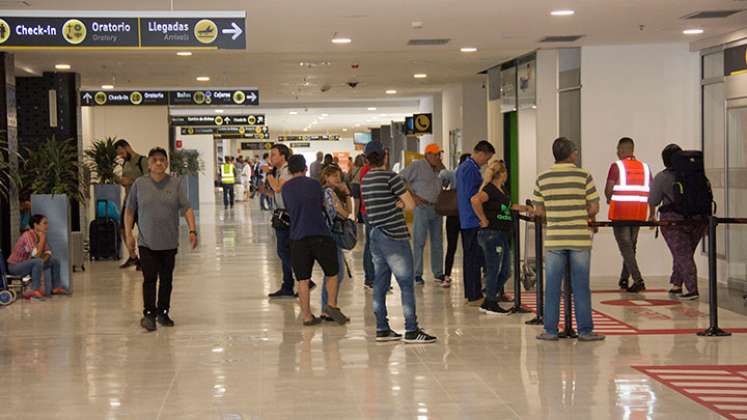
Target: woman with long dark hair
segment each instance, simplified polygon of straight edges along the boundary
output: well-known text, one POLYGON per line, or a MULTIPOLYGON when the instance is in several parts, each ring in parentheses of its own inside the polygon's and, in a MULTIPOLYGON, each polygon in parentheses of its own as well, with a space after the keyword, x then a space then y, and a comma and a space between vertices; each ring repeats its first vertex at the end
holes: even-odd
POLYGON ((68 295, 69 285, 63 285, 60 274, 60 261, 52 253, 47 242, 47 233, 50 225, 46 216, 36 214, 30 217, 29 228, 19 238, 8 260, 8 271, 12 274, 18 276, 25 276, 30 274, 32 278, 32 290, 24 292, 23 297, 27 299, 35 298, 39 299, 52 294, 57 295, 68 295), (42 278, 44 281, 44 290, 41 289, 42 278))

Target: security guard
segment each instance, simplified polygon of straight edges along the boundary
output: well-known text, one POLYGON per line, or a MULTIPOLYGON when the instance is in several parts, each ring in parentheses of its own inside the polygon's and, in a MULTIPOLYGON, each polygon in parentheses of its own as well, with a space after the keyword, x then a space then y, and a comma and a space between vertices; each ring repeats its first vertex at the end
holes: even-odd
POLYGON ((236 182, 236 171, 233 162, 233 157, 227 156, 224 164, 221 165, 221 180, 223 191, 224 208, 233 207, 234 205, 234 186, 236 182))
MULTIPOLYGON (((614 221, 646 221, 648 214, 648 199, 652 177, 649 166, 645 163, 636 159, 634 153, 634 141, 630 138, 626 137, 619 140, 617 147, 617 155, 619 160, 613 162, 609 170, 605 192, 609 209, 609 220, 614 221)), ((613 232, 623 259, 623 265, 618 286, 634 294, 645 289, 645 284, 640 272, 636 258, 637 239, 640 227, 636 226, 614 226, 613 232), (634 282, 629 288, 628 281, 632 275, 634 282)))

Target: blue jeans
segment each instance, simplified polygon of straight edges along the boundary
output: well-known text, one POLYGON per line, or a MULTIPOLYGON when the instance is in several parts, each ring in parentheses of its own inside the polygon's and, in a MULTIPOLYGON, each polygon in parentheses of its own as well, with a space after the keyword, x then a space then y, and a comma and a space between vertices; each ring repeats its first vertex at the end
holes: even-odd
POLYGON ((496 302, 498 291, 504 287, 510 273, 511 260, 511 256, 509 239, 506 233, 497 230, 487 229, 481 229, 478 233, 478 241, 482 249, 484 254, 487 271, 485 283, 486 293, 486 300, 496 302))
POLYGON ((224 207, 233 206, 234 204, 234 184, 224 184, 222 185, 223 189, 223 197, 224 207))
POLYGON ((419 205, 413 211, 413 248, 415 277, 420 278, 423 274, 423 253, 426 242, 426 236, 430 235, 430 261, 432 274, 437 278, 443 276, 443 217, 437 214, 433 205, 419 205))
POLYGON ((32 278, 32 289, 37 290, 41 288, 42 273, 45 273, 44 292, 45 295, 50 295, 53 288, 62 288, 69 290, 69 284, 62 284, 60 273, 60 262, 56 257, 52 256, 45 262, 39 258, 34 258, 18 263, 9 265, 8 270, 10 274, 18 276, 25 276, 31 274, 32 278))
POLYGON ((397 240, 389 238, 379 228, 373 228, 369 239, 375 272, 373 295, 373 309, 376 317, 377 331, 386 331, 390 329, 386 305, 386 297, 390 287, 392 274, 394 274, 401 291, 401 301, 405 323, 405 332, 412 332, 418 330, 414 289, 413 260, 409 240, 397 240))
POLYGON ((287 292, 293 292, 294 288, 294 282, 290 251, 290 230, 286 229, 275 229, 276 239, 276 252, 281 261, 283 273, 283 278, 282 289, 287 292))
POLYGON ((485 259, 477 238, 478 234, 479 228, 473 228, 469 229, 462 229, 463 263, 464 296, 469 301, 476 301, 482 297, 481 272, 485 259))
POLYGON ((371 232, 372 228, 370 224, 365 220, 365 230, 366 240, 364 246, 363 258, 364 278, 365 283, 373 283, 375 276, 375 268, 373 262, 370 245, 371 232))
POLYGON ((545 255, 546 273, 546 281, 544 319, 544 328, 547 333, 557 335, 560 312, 561 286, 566 273, 567 264, 570 264, 571 287, 573 294, 576 320, 579 334, 584 335, 591 333, 593 329, 591 306, 591 294, 589 281, 590 273, 590 250, 563 249, 563 250, 548 250, 545 255))
MULTIPOLYGON (((345 262, 342 249, 338 245, 337 249, 338 261, 339 270, 337 275, 338 283, 337 295, 339 295, 340 288, 345 277, 346 269, 345 262)), ((328 296, 326 286, 327 281, 327 277, 325 276, 322 284, 321 301, 322 310, 327 305, 328 301, 328 296)))

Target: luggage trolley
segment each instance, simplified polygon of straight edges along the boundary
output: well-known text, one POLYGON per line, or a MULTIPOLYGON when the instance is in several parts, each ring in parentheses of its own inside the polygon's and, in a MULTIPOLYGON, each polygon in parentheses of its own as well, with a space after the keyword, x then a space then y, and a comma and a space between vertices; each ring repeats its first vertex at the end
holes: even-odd
POLYGON ((530 290, 536 285, 536 269, 535 240, 535 227, 534 223, 525 221, 524 247, 521 270, 521 281, 525 290, 530 290))

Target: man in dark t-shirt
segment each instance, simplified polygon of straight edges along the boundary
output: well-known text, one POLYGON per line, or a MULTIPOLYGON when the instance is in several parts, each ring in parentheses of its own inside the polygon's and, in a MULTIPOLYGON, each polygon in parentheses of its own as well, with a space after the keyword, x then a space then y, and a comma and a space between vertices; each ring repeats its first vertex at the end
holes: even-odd
POLYGON ((297 280, 299 299, 303 314, 303 322, 305 326, 317 325, 322 321, 313 315, 310 308, 310 290, 309 283, 315 261, 319 263, 327 279, 326 284, 329 302, 322 310, 331 318, 342 325, 350 320, 340 310, 337 304, 338 273, 340 268, 338 264, 337 246, 329 231, 323 212, 323 193, 319 182, 306 176, 306 163, 303 155, 292 155, 288 161, 288 167, 291 177, 283 186, 282 191, 283 202, 290 218, 290 244, 291 264, 297 280))

